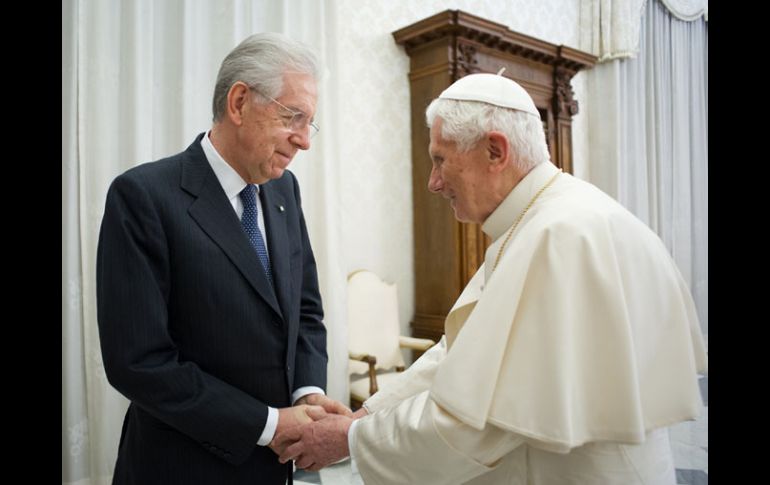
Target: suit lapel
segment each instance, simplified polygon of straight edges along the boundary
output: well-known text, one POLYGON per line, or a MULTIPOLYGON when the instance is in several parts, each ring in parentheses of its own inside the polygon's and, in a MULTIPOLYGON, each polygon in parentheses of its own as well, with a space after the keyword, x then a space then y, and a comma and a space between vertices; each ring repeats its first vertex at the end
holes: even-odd
POLYGON ((279 303, 284 312, 287 321, 291 320, 290 311, 291 307, 290 302, 291 289, 290 246, 288 237, 286 215, 286 203, 282 195, 273 188, 269 182, 260 186, 260 194, 265 222, 274 283, 279 303))
POLYGON ((183 165, 182 188, 197 197, 187 211, 202 229, 223 251, 260 295, 274 310, 279 316, 283 316, 275 292, 267 279, 257 255, 242 228, 237 216, 203 153, 199 143, 194 143, 188 150, 188 158, 183 165))

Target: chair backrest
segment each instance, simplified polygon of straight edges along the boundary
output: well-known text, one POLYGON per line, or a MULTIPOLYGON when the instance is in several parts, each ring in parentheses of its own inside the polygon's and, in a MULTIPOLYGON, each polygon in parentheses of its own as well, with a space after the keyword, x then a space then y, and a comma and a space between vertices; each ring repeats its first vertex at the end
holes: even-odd
MULTIPOLYGON (((397 290, 396 284, 387 284, 371 271, 359 270, 348 275, 348 308, 349 348, 350 352, 374 355, 377 359, 376 369, 388 369, 398 366, 405 366, 399 345, 400 323, 399 325, 397 290)), ((362 362, 350 361, 349 373, 367 373, 368 365, 362 362)))

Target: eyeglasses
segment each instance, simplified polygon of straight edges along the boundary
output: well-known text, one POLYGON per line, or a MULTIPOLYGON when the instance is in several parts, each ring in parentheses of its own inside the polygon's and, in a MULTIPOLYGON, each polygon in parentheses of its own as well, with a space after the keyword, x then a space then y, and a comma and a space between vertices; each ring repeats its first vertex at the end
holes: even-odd
POLYGON ((248 87, 253 91, 267 98, 285 110, 288 113, 280 117, 285 127, 295 132, 300 132, 309 127, 309 138, 313 138, 317 134, 320 129, 316 123, 310 120, 310 118, 303 112, 290 109, 275 99, 260 92, 256 89, 252 87, 248 87))

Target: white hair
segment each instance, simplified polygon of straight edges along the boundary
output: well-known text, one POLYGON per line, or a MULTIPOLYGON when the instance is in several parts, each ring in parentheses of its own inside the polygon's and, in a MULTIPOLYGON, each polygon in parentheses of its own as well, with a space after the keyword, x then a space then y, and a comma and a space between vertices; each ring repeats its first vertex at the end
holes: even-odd
POLYGON ((515 154, 514 161, 521 170, 527 171, 540 163, 550 160, 542 123, 539 118, 522 111, 494 106, 484 102, 455 100, 438 98, 433 100, 426 110, 426 121, 430 128, 438 117, 442 120, 441 131, 442 138, 456 143, 461 152, 469 152, 489 131, 499 131, 505 134, 509 141, 509 147, 515 154))
POLYGON ((213 118, 216 123, 225 114, 228 92, 233 85, 240 80, 255 89, 260 95, 275 98, 279 96, 283 88, 283 74, 288 70, 309 74, 315 79, 319 78, 316 55, 304 44, 277 33, 258 33, 250 36, 244 40, 227 55, 221 65, 216 81, 213 99, 213 118))

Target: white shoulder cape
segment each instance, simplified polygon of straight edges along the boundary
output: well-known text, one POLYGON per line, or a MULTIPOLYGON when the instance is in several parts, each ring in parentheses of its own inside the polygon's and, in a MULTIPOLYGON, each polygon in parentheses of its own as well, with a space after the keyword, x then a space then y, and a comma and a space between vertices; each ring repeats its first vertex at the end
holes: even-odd
MULTIPOLYGON (((457 418, 480 430, 488 422, 530 438, 536 446, 559 453, 592 441, 642 442, 647 431, 697 417, 701 404, 696 372, 706 372, 706 357, 692 298, 666 247, 654 233, 619 204, 589 184, 563 173, 529 210, 505 248, 497 269, 481 267, 447 316, 446 331, 449 350, 437 373, 431 389, 432 398, 457 418)), ((504 235, 489 248, 495 256, 504 235)))

